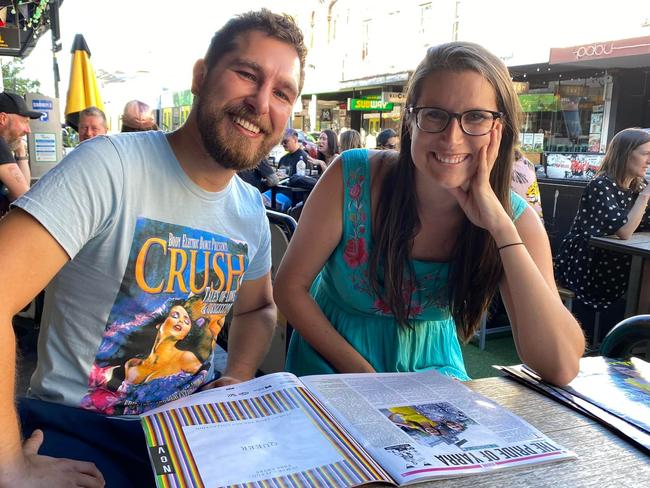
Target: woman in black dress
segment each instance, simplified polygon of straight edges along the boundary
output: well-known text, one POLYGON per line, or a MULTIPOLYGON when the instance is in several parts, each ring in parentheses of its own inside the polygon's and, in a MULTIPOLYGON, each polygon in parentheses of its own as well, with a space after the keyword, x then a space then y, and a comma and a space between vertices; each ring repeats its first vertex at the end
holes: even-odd
POLYGON ((622 239, 628 239, 635 231, 650 231, 650 211, 648 205, 650 197, 650 187, 645 177, 650 165, 650 132, 635 128, 620 131, 611 141, 599 172, 584 190, 576 217, 569 232, 563 242, 556 258, 557 278, 559 282, 576 293, 577 298, 585 304, 600 309, 606 308, 621 297, 625 293, 630 267, 631 257, 602 249, 589 246, 588 241, 591 236, 615 235, 622 239))

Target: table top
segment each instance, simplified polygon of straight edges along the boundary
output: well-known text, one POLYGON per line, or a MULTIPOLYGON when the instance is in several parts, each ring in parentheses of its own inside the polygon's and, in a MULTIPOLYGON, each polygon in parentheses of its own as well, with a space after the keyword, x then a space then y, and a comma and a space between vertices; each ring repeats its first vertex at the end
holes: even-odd
POLYGON ((591 237, 589 241, 590 245, 610 250, 622 252, 633 255, 637 255, 645 257, 650 257, 650 232, 639 232, 631 235, 630 239, 624 240, 614 236, 600 237, 591 237))
POLYGON ((637 488, 650 485, 650 458, 631 444, 614 434, 598 423, 555 401, 509 379, 500 377, 477 380, 466 383, 471 389, 488 397, 522 418, 562 446, 576 453, 579 459, 534 466, 528 466, 475 476, 423 483, 419 485, 434 488, 469 486, 473 488, 516 487, 572 487, 603 487, 608 486, 637 488))

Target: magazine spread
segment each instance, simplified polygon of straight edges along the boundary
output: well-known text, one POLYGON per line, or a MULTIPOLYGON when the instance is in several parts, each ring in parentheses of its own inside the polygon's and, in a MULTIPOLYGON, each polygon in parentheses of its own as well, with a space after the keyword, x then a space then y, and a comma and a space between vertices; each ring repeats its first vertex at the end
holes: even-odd
POLYGON ((464 476, 499 469, 571 458, 575 456, 496 403, 472 391, 456 380, 429 371, 420 373, 396 373, 307 376, 300 379, 289 373, 275 373, 240 384, 197 393, 148 412, 141 417, 158 486, 279 486, 348 487, 374 482, 402 485, 430 479, 464 476))
POLYGON ((650 364, 638 358, 625 361, 601 357, 581 358, 579 375, 567 386, 562 388, 544 383, 536 374, 524 365, 497 367, 522 383, 555 399, 593 418, 633 441, 645 450, 650 452, 650 364))

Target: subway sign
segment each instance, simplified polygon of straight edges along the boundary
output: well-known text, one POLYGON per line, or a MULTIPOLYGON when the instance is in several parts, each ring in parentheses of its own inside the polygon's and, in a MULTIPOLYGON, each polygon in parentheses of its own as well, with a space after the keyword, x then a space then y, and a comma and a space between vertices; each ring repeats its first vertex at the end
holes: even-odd
POLYGON ((393 110, 395 104, 391 102, 385 102, 381 100, 360 99, 348 98, 347 101, 347 109, 351 111, 385 111, 389 112, 393 110))

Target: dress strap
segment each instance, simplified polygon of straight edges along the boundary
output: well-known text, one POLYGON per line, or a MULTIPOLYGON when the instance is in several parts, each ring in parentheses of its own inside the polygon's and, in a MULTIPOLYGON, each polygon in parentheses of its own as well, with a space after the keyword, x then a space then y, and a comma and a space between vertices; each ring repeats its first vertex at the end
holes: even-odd
POLYGON ((369 243, 368 238, 371 234, 371 204, 370 193, 371 189, 370 166, 367 149, 354 149, 346 151, 341 155, 342 161, 344 191, 343 210, 343 232, 344 242, 354 242, 365 247, 369 243))

